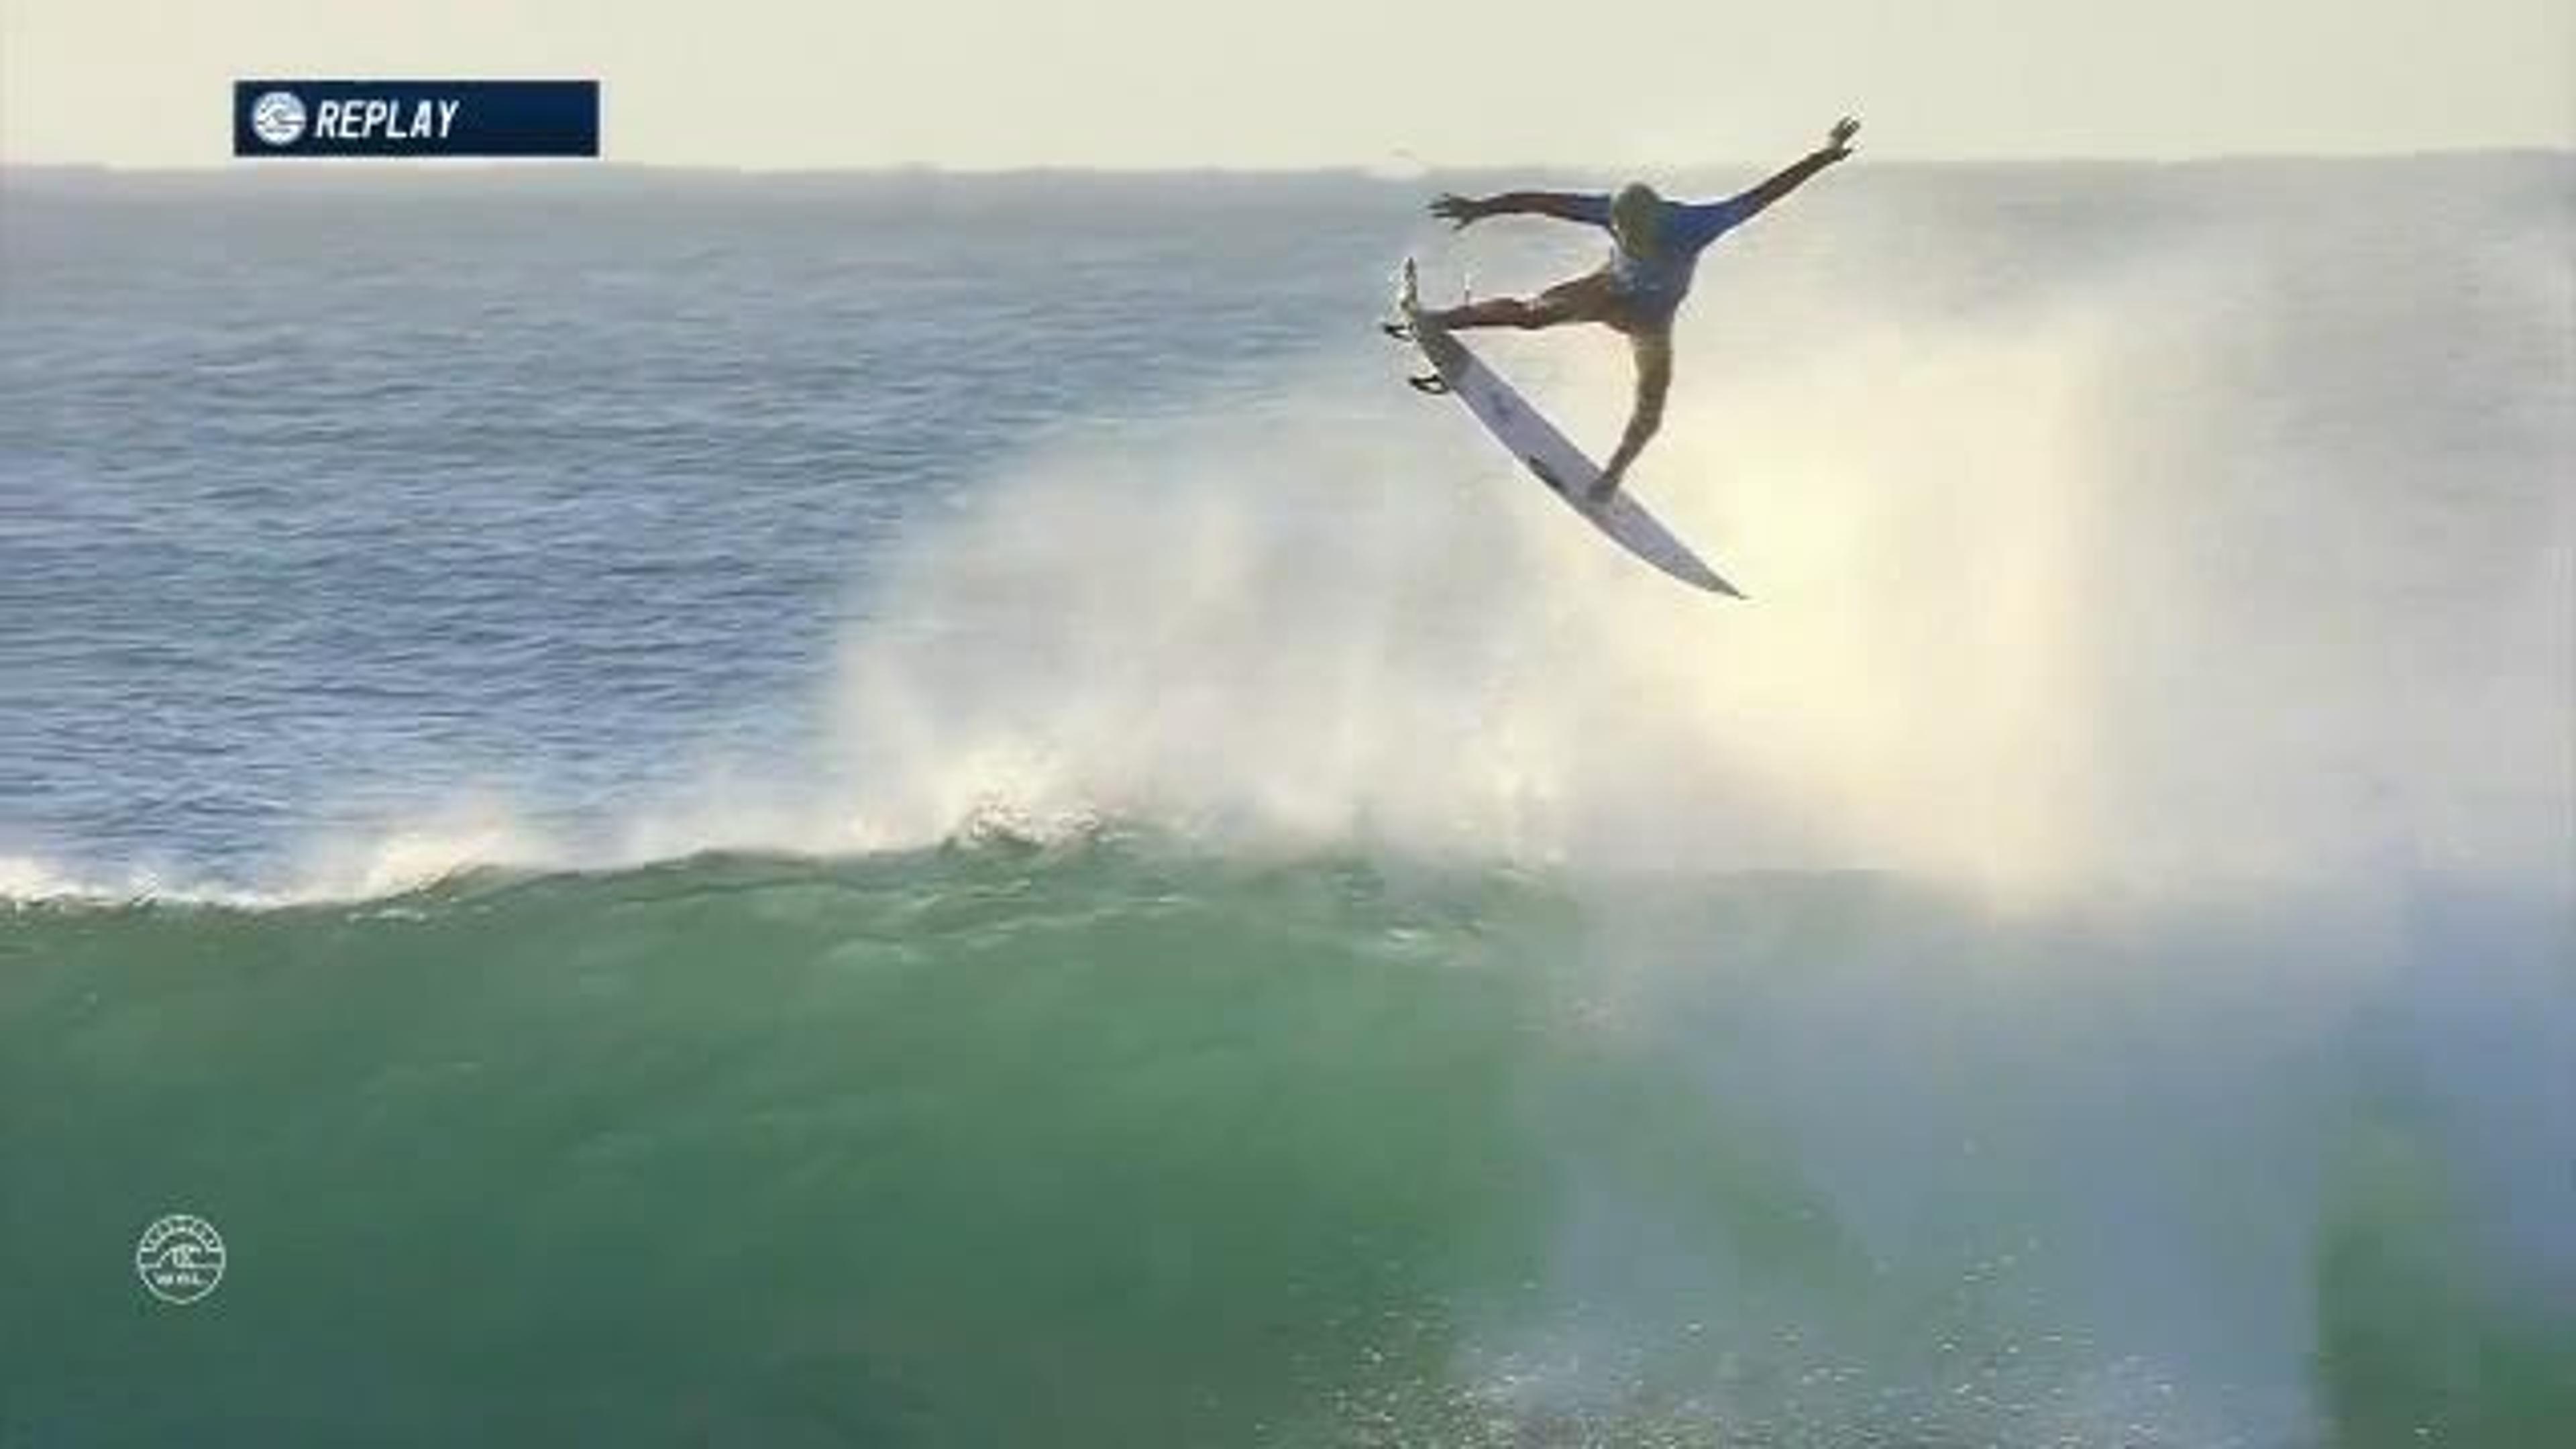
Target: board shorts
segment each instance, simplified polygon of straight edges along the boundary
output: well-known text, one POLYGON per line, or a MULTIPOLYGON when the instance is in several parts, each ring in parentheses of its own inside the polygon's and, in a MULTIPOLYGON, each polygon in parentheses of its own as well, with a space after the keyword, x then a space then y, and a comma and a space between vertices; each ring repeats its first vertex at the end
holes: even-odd
POLYGON ((1547 289, 1535 300, 1543 307, 1562 310, 1571 319, 1601 323, 1630 336, 1669 331, 1680 300, 1678 295, 1667 297, 1630 286, 1610 264, 1547 289))

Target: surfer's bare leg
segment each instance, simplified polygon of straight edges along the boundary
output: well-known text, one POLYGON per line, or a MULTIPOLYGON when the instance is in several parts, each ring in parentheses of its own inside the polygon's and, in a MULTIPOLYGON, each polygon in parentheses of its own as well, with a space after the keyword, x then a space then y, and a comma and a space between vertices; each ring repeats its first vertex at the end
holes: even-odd
POLYGON ((1423 319, 1437 327, 1451 331, 1479 328, 1504 327, 1537 329, 1577 320, 1561 308, 1550 308, 1539 300, 1504 297, 1486 300, 1453 308, 1423 312, 1423 319))
POLYGON ((1596 273, 1552 286, 1533 298, 1495 298, 1444 310, 1423 312, 1423 320, 1448 331, 1476 328, 1505 327, 1533 330, 1574 323, 1610 321, 1616 300, 1606 277, 1596 273))
POLYGON ((1667 329, 1632 331, 1630 338, 1636 373, 1635 391, 1630 418, 1620 441, 1589 495, 1600 502, 1615 494, 1626 471, 1660 427, 1672 369, 1672 337, 1667 329))

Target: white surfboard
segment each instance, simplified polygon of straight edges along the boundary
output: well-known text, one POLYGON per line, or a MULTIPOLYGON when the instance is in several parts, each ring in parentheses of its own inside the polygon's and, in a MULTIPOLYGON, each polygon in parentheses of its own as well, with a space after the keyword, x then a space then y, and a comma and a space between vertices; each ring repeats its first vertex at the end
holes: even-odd
POLYGON ((1667 575, 1699 588, 1739 598, 1744 596, 1676 537, 1623 488, 1604 503, 1593 503, 1587 495, 1602 471, 1492 369, 1449 332, 1423 323, 1416 310, 1415 263, 1407 260, 1397 304, 1414 341, 1441 381, 1496 438, 1560 499, 1616 543, 1667 575))

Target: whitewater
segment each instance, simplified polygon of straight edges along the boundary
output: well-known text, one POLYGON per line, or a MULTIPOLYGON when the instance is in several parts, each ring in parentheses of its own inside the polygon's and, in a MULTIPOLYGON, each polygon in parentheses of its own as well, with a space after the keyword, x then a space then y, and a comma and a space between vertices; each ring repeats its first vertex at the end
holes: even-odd
MULTIPOLYGON (((1430 286, 1520 291, 1589 264, 1594 239, 1536 225, 1443 240, 1419 202, 1474 177, 0 174, 0 1300, 0 1444, 155 1443, 2510 1445, 2563 1437, 2576 1413, 2576 164, 2534 154, 2153 166, 1852 166, 1718 246, 1683 321, 1671 415, 1632 484, 1754 602, 1681 591, 1567 522, 1371 329, 1394 261, 1421 249, 1430 286), (167 1211, 220 1225, 232 1262, 214 1298, 173 1311, 134 1282, 135 1236, 167 1211)), ((1597 452, 1626 402, 1616 337, 1497 337, 1493 360, 1597 452)))

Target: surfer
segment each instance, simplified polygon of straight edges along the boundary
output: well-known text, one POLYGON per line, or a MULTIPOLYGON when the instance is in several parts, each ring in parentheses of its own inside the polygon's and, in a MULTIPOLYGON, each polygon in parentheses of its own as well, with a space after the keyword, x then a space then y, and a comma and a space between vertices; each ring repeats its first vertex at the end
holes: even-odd
POLYGON ((1595 503, 1608 499, 1659 426, 1672 372, 1672 321, 1691 284, 1699 251, 1849 154, 1860 122, 1845 116, 1831 127, 1826 144, 1756 186, 1726 199, 1701 203, 1669 202, 1643 182, 1631 182, 1615 194, 1515 191, 1479 198, 1446 193, 1430 203, 1430 211, 1460 228, 1494 215, 1531 214, 1602 227, 1613 236, 1613 250, 1600 269, 1541 291, 1534 299, 1498 298, 1421 314, 1422 320, 1449 331, 1487 326, 1537 329, 1572 323, 1600 323, 1629 338, 1637 374, 1632 411, 1619 443, 1590 492, 1595 503))

